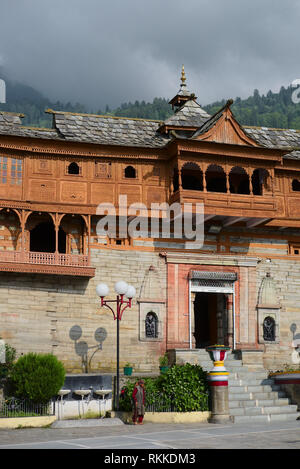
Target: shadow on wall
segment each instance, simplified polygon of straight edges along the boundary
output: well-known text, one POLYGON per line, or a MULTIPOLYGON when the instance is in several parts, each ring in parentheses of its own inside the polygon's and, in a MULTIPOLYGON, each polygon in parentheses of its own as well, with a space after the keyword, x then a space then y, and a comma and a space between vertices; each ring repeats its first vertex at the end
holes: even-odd
POLYGON ((74 341, 74 345, 76 354, 80 356, 82 361, 82 369, 84 373, 89 373, 91 366, 91 362, 94 356, 98 351, 102 350, 102 345, 105 340, 107 336, 107 332, 106 329, 100 327, 95 330, 94 337, 98 344, 91 346, 89 346, 87 342, 83 341, 79 341, 82 335, 82 331, 81 326, 75 325, 69 330, 69 335, 70 339, 74 341), (93 351, 90 356, 89 355, 89 351, 93 351))

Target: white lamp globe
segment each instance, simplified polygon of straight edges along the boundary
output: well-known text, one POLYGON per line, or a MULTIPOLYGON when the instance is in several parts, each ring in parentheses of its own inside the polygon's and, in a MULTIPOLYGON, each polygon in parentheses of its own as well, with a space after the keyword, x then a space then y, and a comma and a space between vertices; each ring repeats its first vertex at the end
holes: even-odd
POLYGON ((129 285, 126 293, 126 297, 129 299, 131 299, 135 297, 136 293, 136 289, 131 285, 129 285))
POLYGON ((115 290, 117 294, 121 295, 125 295, 127 291, 128 287, 128 284, 124 281, 119 281, 115 283, 115 290))
POLYGON ((109 293, 109 289, 107 285, 104 283, 99 283, 96 288, 96 292, 99 297, 104 297, 109 293))

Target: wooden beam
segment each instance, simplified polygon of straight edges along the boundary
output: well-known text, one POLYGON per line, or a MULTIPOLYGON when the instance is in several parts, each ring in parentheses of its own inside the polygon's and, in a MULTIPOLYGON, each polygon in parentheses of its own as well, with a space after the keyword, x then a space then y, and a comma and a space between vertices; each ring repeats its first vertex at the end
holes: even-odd
POLYGON ((254 220, 253 218, 251 222, 251 220, 246 224, 247 228, 253 228, 257 226, 270 220, 269 218, 255 218, 254 220))
POLYGON ((223 222, 223 227, 228 227, 234 224, 244 220, 247 218, 245 217, 227 217, 224 223, 223 222))

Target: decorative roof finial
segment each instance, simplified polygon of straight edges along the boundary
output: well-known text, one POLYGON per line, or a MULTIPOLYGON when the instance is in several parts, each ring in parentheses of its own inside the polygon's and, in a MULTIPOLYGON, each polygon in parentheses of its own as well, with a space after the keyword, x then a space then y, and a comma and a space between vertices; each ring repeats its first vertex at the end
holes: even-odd
POLYGON ((185 77, 184 65, 182 65, 181 78, 181 86, 185 86, 186 76, 185 77))

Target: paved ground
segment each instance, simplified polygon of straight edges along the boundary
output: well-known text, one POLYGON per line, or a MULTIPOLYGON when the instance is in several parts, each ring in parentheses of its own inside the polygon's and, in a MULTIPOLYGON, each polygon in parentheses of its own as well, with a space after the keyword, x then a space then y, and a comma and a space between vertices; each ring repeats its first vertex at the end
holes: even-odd
MULTIPOLYGON (((103 459, 106 453, 109 457, 115 449, 115 454, 123 454, 119 450, 148 449, 157 452, 161 450, 165 453, 174 449, 181 450, 184 455, 184 449, 300 449, 300 420, 295 421, 269 424, 190 424, 146 424, 142 426, 124 425, 102 425, 94 426, 92 421, 88 426, 69 427, 67 424, 64 428, 41 428, 6 430, 0 430, 0 449, 101 449, 106 451, 100 453, 103 459)), ((148 452, 137 453, 147 463, 148 452)))

